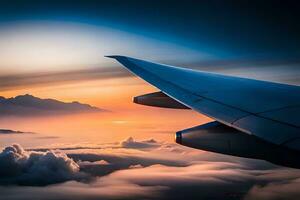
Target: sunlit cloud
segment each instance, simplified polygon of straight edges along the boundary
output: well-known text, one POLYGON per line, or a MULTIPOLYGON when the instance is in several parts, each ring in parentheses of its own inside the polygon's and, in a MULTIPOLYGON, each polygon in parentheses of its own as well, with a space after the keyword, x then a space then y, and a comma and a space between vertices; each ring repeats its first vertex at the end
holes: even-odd
POLYGON ((111 122, 114 124, 119 124, 120 125, 128 123, 128 121, 124 120, 115 120, 111 122))
POLYGON ((133 148, 142 149, 151 148, 159 146, 159 144, 153 139, 142 141, 139 142, 134 140, 132 137, 129 137, 129 138, 121 143, 122 147, 125 148, 133 148))

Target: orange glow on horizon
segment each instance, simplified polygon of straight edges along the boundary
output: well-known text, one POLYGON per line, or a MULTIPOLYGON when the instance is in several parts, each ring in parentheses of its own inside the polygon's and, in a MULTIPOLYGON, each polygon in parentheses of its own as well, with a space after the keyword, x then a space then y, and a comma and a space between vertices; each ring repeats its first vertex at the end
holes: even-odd
MULTIPOLYGON (((204 123, 210 121, 210 119, 195 112, 188 110, 180 110, 156 108, 134 104, 131 99, 135 96, 155 91, 156 89, 136 78, 120 78, 106 80, 78 82, 77 83, 67 84, 57 86, 37 87, 7 91, 0 94, 3 96, 10 97, 28 93, 41 98, 51 98, 67 102, 78 101, 82 103, 86 103, 109 111, 108 112, 89 114, 81 114, 62 116, 34 118, 22 118, 11 119, 13 118, 0 119, 0 127, 16 130, 23 130, 40 133, 36 135, 48 135, 60 138, 57 141, 65 143, 75 143, 88 142, 92 141, 97 143, 121 141, 129 137, 133 137, 139 139, 147 139, 151 138, 164 141, 173 141, 173 134, 177 131, 204 123)), ((24 139, 22 141, 24 146, 33 146, 40 145, 40 140, 35 144, 24 139)), ((2 140, 0 144, 3 146, 11 141, 2 140)))

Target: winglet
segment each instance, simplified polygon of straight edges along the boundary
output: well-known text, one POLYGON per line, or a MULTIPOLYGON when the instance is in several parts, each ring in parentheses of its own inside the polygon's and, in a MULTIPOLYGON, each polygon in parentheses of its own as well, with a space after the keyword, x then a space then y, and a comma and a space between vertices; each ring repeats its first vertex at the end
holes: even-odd
POLYGON ((117 59, 120 58, 124 57, 123 58, 126 56, 116 55, 106 55, 108 56, 104 56, 104 57, 117 59))

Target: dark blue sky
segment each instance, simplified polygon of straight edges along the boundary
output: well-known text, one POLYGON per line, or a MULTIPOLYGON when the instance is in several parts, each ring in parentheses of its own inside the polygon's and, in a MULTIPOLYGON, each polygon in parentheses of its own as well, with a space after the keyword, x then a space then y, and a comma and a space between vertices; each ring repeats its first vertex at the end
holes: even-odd
POLYGON ((300 19, 299 14, 300 3, 296 1, 223 1, 214 0, 208 1, 193 1, 189 0, 181 1, 151 1, 143 0, 137 1, 133 0, 89 1, 32 1, 1 1, 0 6, 0 21, 5 22, 19 20, 55 20, 81 22, 99 25, 106 25, 123 30, 134 32, 139 34, 190 46, 211 53, 221 54, 219 56, 248 57, 262 56, 271 57, 297 57, 300 53, 299 48, 300 42, 299 35, 300 31, 298 19, 300 19))

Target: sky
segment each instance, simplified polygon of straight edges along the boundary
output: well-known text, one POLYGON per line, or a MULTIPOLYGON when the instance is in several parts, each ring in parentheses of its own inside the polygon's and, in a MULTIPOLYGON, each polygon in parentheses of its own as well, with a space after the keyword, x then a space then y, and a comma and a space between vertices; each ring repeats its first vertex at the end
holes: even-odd
POLYGON ((299 57, 300 53, 299 4, 295 1, 235 1, 231 0, 225 1, 168 1, 125 0, 97 1, 20 1, 0 1, 0 96, 7 99, 22 95, 29 94, 42 99, 53 99, 64 102, 78 102, 98 107, 104 111, 92 113, 76 113, 44 115, 33 115, 33 111, 22 110, 18 107, 12 108, 20 111, 8 115, 0 109, 0 129, 14 130, 8 134, 0 133, 0 199, 187 199, 299 199, 300 170, 281 167, 262 161, 234 157, 216 154, 180 146, 174 142, 174 135, 177 131, 212 121, 212 119, 192 111, 155 108, 138 105, 132 102, 133 97, 156 91, 156 89, 128 72, 115 61, 103 56, 115 54, 124 55, 152 61, 206 71, 296 85, 300 85, 299 57))

